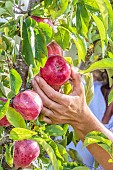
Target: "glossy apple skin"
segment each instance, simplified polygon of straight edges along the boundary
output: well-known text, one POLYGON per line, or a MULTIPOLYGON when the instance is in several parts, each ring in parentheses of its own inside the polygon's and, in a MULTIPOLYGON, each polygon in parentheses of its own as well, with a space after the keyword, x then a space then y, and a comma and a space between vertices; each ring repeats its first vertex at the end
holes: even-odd
POLYGON ((40 149, 38 143, 36 141, 28 140, 23 140, 19 141, 16 141, 14 145, 14 164, 16 168, 22 167, 23 168, 29 166, 32 162, 32 161, 38 157, 40 153, 40 149))
POLYGON ((25 120, 33 120, 37 119, 37 118, 39 115, 41 111, 43 105, 42 101, 40 97, 37 93, 32 90, 26 90, 20 93, 16 96, 15 97, 13 101, 13 106, 15 109, 17 111, 22 115, 25 120))
POLYGON ((53 41, 47 45, 48 53, 48 57, 50 57, 54 55, 64 56, 63 55, 63 51, 61 47, 54 41, 53 41))
MULTIPOLYGON (((10 125, 9 121, 8 121, 6 116, 4 116, 0 121, 0 126, 5 127, 10 126, 10 125)), ((7 99, 3 98, 0 98, 1 101, 6 102, 7 102, 7 99)))
POLYGON ((63 57, 57 55, 53 56, 52 56, 48 58, 46 63, 43 69, 42 67, 40 70, 40 74, 42 78, 44 78, 45 81, 54 88, 54 86, 59 87, 63 85, 70 77, 71 71, 70 67, 66 62, 63 57))
POLYGON ((40 22, 41 22, 49 24, 52 28, 53 26, 53 25, 52 21, 48 18, 42 18, 37 16, 33 16, 32 14, 31 18, 35 20, 35 21, 39 23, 40 22))

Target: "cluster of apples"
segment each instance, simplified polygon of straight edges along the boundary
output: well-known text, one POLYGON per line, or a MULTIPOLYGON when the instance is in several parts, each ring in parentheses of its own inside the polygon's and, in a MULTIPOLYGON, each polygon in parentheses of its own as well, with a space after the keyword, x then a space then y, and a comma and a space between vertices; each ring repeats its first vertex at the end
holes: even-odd
MULTIPOLYGON (((47 45, 48 54, 48 58, 46 62, 44 67, 40 69, 40 76, 51 86, 56 90, 59 91, 59 90, 64 83, 69 79, 71 72, 70 66, 67 63, 63 57, 63 51, 61 47, 53 40, 52 42, 47 45)), ((36 120, 40 113, 43 106, 43 103, 40 97, 37 93, 32 90, 26 90, 16 95, 13 101, 13 106, 15 109, 17 111, 22 115, 25 120, 36 120)), ((20 141, 15 141, 14 148, 14 163, 15 167, 26 167, 30 165, 32 161, 38 157, 40 152, 40 150, 39 146, 36 141, 28 140, 24 140, 20 141)), ((52 27, 53 25, 50 19, 46 18, 41 18, 36 16, 32 16, 30 17, 38 22, 43 22, 48 24, 52 27)), ((0 126, 4 126, 6 127, 10 125, 5 115, 0 121, 0 126)), ((8 100, 0 98, 4 103, 8 100)))

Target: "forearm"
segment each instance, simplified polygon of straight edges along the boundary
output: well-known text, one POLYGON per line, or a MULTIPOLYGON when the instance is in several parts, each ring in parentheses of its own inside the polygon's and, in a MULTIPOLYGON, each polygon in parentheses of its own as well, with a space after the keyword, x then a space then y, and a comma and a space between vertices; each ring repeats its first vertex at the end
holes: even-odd
MULTIPOLYGON (((87 133, 88 133, 95 130, 98 131, 102 132, 105 135, 113 142, 113 133, 111 132, 99 121, 98 120, 89 109, 88 107, 87 110, 86 108, 87 112, 88 113, 84 113, 81 118, 79 124, 79 126, 76 125, 78 124, 74 124, 74 121, 72 125, 74 129, 75 129, 78 134, 79 138, 83 141, 84 141, 84 139, 87 133), (87 120, 86 118, 87 115, 87 120)), ((99 163, 105 170, 113 170, 113 163, 108 163, 109 158, 110 160, 110 155, 103 149, 98 145, 96 144, 92 144, 87 147, 90 152, 99 163)))

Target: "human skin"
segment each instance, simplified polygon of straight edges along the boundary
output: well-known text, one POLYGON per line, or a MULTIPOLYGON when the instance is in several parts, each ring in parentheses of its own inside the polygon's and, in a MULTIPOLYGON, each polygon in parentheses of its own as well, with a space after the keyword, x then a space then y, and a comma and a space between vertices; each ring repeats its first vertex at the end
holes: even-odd
MULTIPOLYGON (((94 130, 102 132, 104 134, 113 142, 113 133, 111 132, 100 122, 98 120, 93 114, 89 108, 86 103, 84 88, 82 84, 80 75, 78 73, 74 73, 74 71, 72 68, 71 73, 73 89, 73 92, 69 95, 62 94, 56 91, 45 82, 43 78, 36 76, 32 81, 33 89, 39 94, 42 99, 44 105, 42 111, 42 112, 45 116, 44 121, 49 124, 65 124, 67 123, 71 125, 77 133, 80 139, 84 142, 84 141, 86 134, 94 130)), ((88 149, 94 157, 105 170, 113 170, 113 163, 107 163, 110 158, 109 154, 99 146, 96 144, 91 144, 88 148, 88 149)))

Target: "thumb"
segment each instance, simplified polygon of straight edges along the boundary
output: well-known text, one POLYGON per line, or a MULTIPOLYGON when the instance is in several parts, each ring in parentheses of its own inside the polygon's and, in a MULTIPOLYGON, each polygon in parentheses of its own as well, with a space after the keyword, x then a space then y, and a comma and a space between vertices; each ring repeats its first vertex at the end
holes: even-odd
POLYGON ((85 95, 84 87, 82 81, 81 76, 77 71, 75 74, 74 68, 71 69, 71 73, 72 81, 73 91, 71 95, 76 95, 80 96, 81 95, 85 95))

